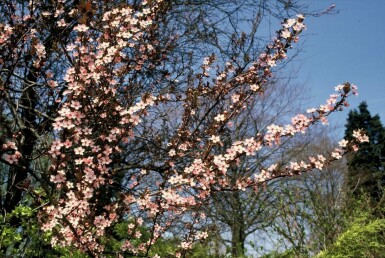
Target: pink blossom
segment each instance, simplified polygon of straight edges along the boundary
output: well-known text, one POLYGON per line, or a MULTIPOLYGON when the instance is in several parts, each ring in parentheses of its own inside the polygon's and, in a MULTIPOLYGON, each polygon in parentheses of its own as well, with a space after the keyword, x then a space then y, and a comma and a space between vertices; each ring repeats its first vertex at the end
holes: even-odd
POLYGON ((353 133, 353 137, 356 138, 359 143, 368 142, 369 142, 369 137, 363 133, 363 131, 359 129, 360 130, 354 130, 353 133))
POLYGON ((74 149, 75 154, 79 155, 83 155, 83 154, 85 150, 83 147, 78 147, 74 149))
POLYGON ((289 30, 286 29, 281 32, 281 36, 286 39, 292 36, 291 35, 291 34, 289 30))
POLYGON ((224 114, 219 114, 213 119, 218 122, 225 121, 226 118, 224 114))
POLYGON ((74 30, 81 32, 86 32, 89 28, 89 27, 83 24, 81 24, 77 25, 75 28, 74 26, 74 30))
POLYGON ((214 143, 220 143, 221 141, 220 142, 220 137, 218 136, 212 135, 210 138, 210 140, 214 143))
POLYGON ((339 142, 338 143, 340 147, 346 147, 348 143, 348 141, 344 139, 339 142))

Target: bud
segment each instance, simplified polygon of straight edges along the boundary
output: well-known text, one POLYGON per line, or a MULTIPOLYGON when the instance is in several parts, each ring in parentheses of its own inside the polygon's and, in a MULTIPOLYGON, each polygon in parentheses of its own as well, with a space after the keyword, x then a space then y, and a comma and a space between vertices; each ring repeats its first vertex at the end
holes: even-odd
POLYGON ((343 90, 345 94, 348 94, 350 92, 351 88, 351 87, 350 83, 346 82, 345 84, 344 82, 343 90))

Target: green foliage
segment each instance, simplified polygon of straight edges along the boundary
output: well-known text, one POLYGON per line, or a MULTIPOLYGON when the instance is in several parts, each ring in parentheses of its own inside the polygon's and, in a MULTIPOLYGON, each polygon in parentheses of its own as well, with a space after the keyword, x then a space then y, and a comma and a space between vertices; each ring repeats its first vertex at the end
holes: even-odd
POLYGON ((29 257, 38 256, 43 254, 47 257, 49 257, 49 251, 44 249, 48 247, 49 234, 42 233, 37 222, 37 212, 30 207, 19 205, 10 213, 0 215, 0 246, 2 255, 10 256, 17 255, 25 257, 29 257))
MULTIPOLYGON (((172 238, 166 239, 167 238, 163 238, 158 240, 152 248, 150 254, 153 255, 157 254, 161 257, 170 257, 174 254, 177 249, 177 244, 180 240, 176 238, 172 238)), ((205 257, 209 258, 214 256, 210 256, 209 251, 210 249, 208 245, 204 243, 195 243, 192 247, 192 249, 188 251, 186 257, 196 258, 205 257)))
POLYGON ((292 249, 288 249, 290 250, 286 250, 283 252, 274 251, 262 256, 261 258, 286 258, 301 257, 297 252, 292 249))
POLYGON ((352 222, 345 232, 344 232, 337 238, 336 242, 325 251, 315 256, 318 258, 327 258, 331 257, 335 258, 362 257, 370 258, 371 257, 385 257, 385 219, 376 219, 370 214, 366 212, 361 212, 357 218, 352 222))
MULTIPOLYGON (((130 223, 130 219, 128 221, 119 223, 114 226, 112 231, 107 234, 103 241, 103 245, 104 244, 108 253, 113 253, 117 254, 121 251, 121 247, 125 240, 133 237, 128 234, 128 224, 130 223)), ((171 237, 164 237, 157 240, 152 246, 149 252, 150 258, 156 254, 162 257, 172 257, 178 249, 178 243, 181 241, 178 238, 170 236, 171 237)), ((192 249, 188 251, 187 257, 197 258, 204 257, 210 258, 211 257, 209 253, 210 248, 209 245, 203 242, 204 243, 195 243, 192 247, 192 249)), ((151 237, 149 229, 144 226, 140 226, 139 231, 141 232, 141 236, 136 239, 131 239, 131 243, 135 246, 148 241, 151 237)), ((70 256, 75 254, 67 252, 69 256, 62 256, 65 257, 87 257, 85 256, 70 256)), ((108 255, 104 257, 116 257, 116 255, 108 255)), ((60 251, 64 253, 65 249, 60 251)))
POLYGON ((46 254, 44 254, 44 257, 50 257, 55 258, 53 257, 68 258, 88 258, 88 256, 86 254, 82 253, 78 250, 77 250, 70 248, 58 248, 56 249, 55 249, 57 253, 56 255, 46 256, 46 254))
POLYGON ((49 243, 51 238, 51 234, 43 232, 40 228, 37 218, 37 210, 24 205, 19 205, 10 213, 0 215, 0 257, 41 257, 54 258, 58 257, 67 258, 83 258, 87 256, 72 248, 52 248, 49 243))

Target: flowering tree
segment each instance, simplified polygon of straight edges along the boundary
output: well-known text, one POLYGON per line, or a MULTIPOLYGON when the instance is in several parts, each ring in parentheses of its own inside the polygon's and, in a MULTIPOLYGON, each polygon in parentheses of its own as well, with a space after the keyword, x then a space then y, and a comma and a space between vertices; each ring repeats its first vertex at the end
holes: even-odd
POLYGON ((164 37, 161 33, 165 15, 171 9, 168 1, 150 0, 126 4, 109 1, 59 1, 55 2, 35 1, 8 1, 0 7, 4 15, 0 21, 0 58, 1 162, 5 164, 9 173, 5 176, 6 190, 1 201, 3 213, 9 213, 16 208, 23 195, 29 195, 39 213, 38 217, 42 230, 51 234, 51 246, 74 247, 92 256, 106 253, 105 237, 115 225, 123 221, 127 222, 126 237, 120 241, 118 254, 148 256, 152 245, 176 223, 184 223, 185 233, 175 256, 184 256, 192 246, 193 242, 205 238, 208 234, 200 228, 205 218, 202 207, 213 192, 236 191, 252 188, 275 178, 289 176, 324 167, 367 138, 362 132, 356 131, 351 141, 345 141, 329 155, 321 154, 302 161, 296 161, 283 168, 273 164, 266 168, 261 167, 252 174, 232 182, 226 174, 230 166, 235 166, 240 158, 253 156, 280 144, 282 140, 303 132, 310 126, 318 122, 327 123, 327 116, 347 105, 346 99, 351 93, 356 94, 356 86, 348 83, 336 87, 337 94, 331 95, 326 104, 293 117, 289 125, 269 125, 266 130, 253 136, 224 145, 227 136, 225 132, 253 99, 263 96, 271 76, 273 67, 285 60, 287 51, 304 28, 302 15, 283 21, 282 27, 256 60, 246 67, 238 68, 236 57, 221 65, 214 54, 207 57, 193 74, 170 73, 168 69, 176 65, 168 57, 179 37, 164 37), (142 238, 142 227, 146 227, 151 234, 146 239, 142 238))

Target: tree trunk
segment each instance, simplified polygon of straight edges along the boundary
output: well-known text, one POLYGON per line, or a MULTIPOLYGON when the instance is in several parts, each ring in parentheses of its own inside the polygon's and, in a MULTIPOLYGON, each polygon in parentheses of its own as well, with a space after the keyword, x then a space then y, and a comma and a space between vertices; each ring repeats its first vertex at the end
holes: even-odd
POLYGON ((237 257, 243 257, 245 253, 245 239, 246 241, 245 229, 243 211, 241 205, 240 197, 238 192, 237 191, 234 195, 236 204, 238 207, 231 212, 234 212, 234 218, 233 225, 231 225, 231 232, 232 236, 231 245, 231 253, 232 257, 236 258, 237 257))
MULTIPOLYGON (((23 190, 15 186, 27 179, 30 164, 30 160, 37 139, 33 134, 30 129, 36 129, 36 115, 33 110, 36 106, 38 96, 37 96, 34 88, 26 85, 23 95, 21 96, 20 103, 26 108, 21 111, 21 118, 25 126, 21 132, 24 138, 19 147, 20 152, 22 156, 19 160, 17 167, 13 166, 10 168, 7 187, 7 191, 3 208, 4 211, 8 213, 12 212, 22 199, 23 190)), ((27 81, 32 82, 36 82, 35 69, 32 67, 27 76, 27 81)))

